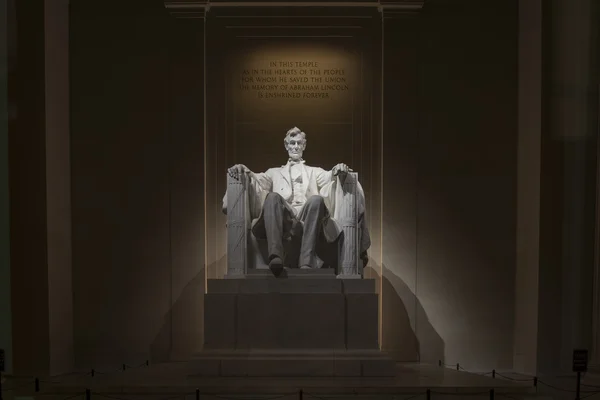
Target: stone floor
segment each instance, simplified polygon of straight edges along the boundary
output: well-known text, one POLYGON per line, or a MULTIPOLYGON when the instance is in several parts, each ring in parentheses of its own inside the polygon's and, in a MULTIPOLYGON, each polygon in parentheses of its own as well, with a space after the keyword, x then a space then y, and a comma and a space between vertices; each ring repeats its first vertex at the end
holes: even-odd
MULTIPOLYGON (((539 396, 546 398, 551 398, 557 400, 572 400, 576 398, 577 377, 575 373, 559 376, 546 376, 538 378, 536 390, 539 396)), ((590 374, 584 375, 582 377, 580 389, 580 399, 596 400, 600 400, 600 375, 590 374)), ((516 382, 533 382, 534 377, 508 373, 503 373, 500 379, 510 379, 516 382)))
POLYGON ((211 378, 195 376, 192 362, 178 362, 153 365, 110 372, 95 372, 93 377, 87 372, 43 379, 39 382, 39 392, 35 393, 33 380, 10 378, 3 383, 3 400, 10 400, 18 398, 36 398, 52 400, 86 399, 86 388, 90 391, 89 400, 101 399, 122 400, 217 400, 343 400, 347 399, 400 400, 418 399, 427 400, 465 399, 478 400, 490 399, 490 389, 494 390, 494 400, 507 399, 550 399, 555 397, 549 392, 537 393, 532 381, 526 377, 504 375, 508 378, 477 374, 427 364, 398 364, 396 377, 390 378, 211 378))

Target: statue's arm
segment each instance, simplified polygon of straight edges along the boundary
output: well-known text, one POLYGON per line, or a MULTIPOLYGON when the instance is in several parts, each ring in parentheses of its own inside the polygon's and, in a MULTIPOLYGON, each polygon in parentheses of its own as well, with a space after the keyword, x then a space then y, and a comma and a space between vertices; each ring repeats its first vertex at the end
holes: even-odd
POLYGON ((327 171, 321 168, 316 168, 316 175, 317 187, 319 191, 319 195, 324 198, 325 205, 332 214, 335 206, 335 188, 336 180, 333 174, 332 170, 327 171))
POLYGON ((333 172, 333 170, 326 171, 326 170, 317 167, 316 169, 317 185, 318 189, 320 190, 333 182, 335 182, 333 172))
POLYGON ((256 188, 254 189, 270 192, 273 184, 272 179, 267 172, 257 173, 250 171, 249 175, 251 179, 250 184, 256 188))
POLYGON ((335 185, 337 181, 337 176, 343 174, 353 171, 346 164, 340 163, 333 167, 331 170, 327 171, 321 168, 316 168, 317 184, 320 192, 327 192, 335 188, 335 185))

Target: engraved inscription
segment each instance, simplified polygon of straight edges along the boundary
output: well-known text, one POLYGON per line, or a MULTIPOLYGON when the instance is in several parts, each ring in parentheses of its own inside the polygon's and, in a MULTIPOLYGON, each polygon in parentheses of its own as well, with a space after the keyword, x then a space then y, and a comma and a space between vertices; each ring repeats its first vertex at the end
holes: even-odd
POLYGON ((240 79, 240 90, 255 93, 258 99, 284 99, 288 98, 299 99, 331 99, 336 93, 350 90, 347 74, 344 68, 324 66, 317 61, 287 61, 274 60, 266 62, 264 66, 243 70, 240 79))

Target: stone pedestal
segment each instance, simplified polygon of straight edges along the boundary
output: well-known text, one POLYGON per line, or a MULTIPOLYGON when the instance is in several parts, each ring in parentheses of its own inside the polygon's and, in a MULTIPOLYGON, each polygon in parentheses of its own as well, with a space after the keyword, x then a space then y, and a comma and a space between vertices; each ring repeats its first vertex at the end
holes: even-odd
POLYGON ((277 279, 257 273, 255 279, 236 279, 208 280, 208 292, 205 296, 205 350, 197 357, 202 374, 230 376, 394 376, 394 362, 378 350, 378 298, 374 280, 340 280, 325 273, 320 276, 289 273, 289 279, 277 279))
POLYGON ((192 363, 195 373, 190 377, 205 376, 238 377, 367 377, 390 378, 395 377, 395 362, 378 350, 287 350, 276 350, 206 350, 199 354, 192 363))

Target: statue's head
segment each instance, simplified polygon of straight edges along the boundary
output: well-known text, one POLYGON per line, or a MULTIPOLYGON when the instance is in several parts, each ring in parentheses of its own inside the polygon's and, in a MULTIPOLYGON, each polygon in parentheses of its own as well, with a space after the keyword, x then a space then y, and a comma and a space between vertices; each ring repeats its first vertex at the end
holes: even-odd
POLYGON ((304 151, 306 147, 306 134, 296 127, 295 127, 287 131, 284 141, 285 148, 288 152, 289 156, 292 160, 300 160, 304 151))

